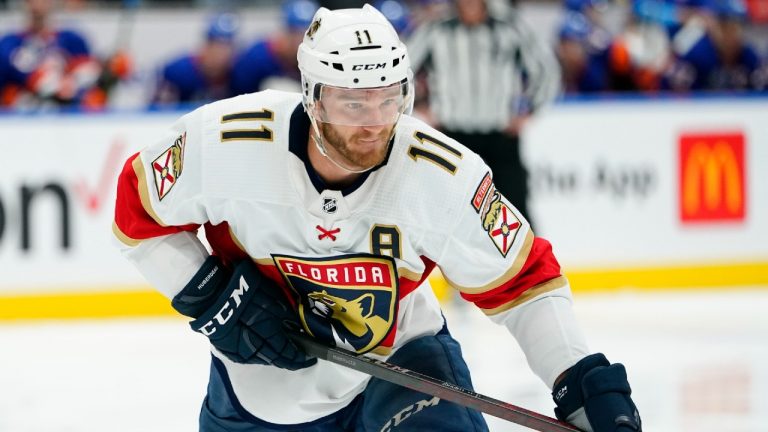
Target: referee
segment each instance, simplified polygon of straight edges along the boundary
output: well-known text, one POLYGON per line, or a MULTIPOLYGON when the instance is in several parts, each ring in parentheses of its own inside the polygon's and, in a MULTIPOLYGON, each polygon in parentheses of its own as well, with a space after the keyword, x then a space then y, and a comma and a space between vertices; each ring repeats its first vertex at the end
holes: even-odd
POLYGON ((527 173, 521 161, 519 135, 523 123, 531 113, 554 99, 560 89, 560 72, 558 63, 552 51, 537 40, 530 29, 524 25, 513 9, 497 16, 492 15, 485 0, 454 0, 455 15, 445 20, 428 22, 417 28, 407 44, 412 65, 418 80, 416 113, 434 126, 479 154, 493 171, 495 187, 530 221, 527 204, 528 190, 527 173), (425 86, 427 94, 419 93, 425 86))

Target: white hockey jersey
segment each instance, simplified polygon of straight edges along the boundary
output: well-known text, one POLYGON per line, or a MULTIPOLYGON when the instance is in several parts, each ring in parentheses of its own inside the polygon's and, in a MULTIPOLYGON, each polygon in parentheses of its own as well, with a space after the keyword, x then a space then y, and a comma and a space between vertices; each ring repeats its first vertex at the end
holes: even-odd
MULTIPOLYGON (((152 283, 170 299, 180 291, 208 254, 193 235, 203 225, 211 249, 227 263, 246 258, 254 260, 260 271, 283 287, 304 328, 318 340, 382 359, 413 338, 438 332, 444 324, 439 305, 426 279, 436 265, 461 295, 501 323, 512 309, 538 296, 568 288, 547 241, 534 236, 527 221, 494 188, 490 171, 476 154, 415 118, 403 116, 398 124, 387 160, 344 190, 328 190, 307 159, 309 120, 302 108, 300 94, 266 91, 211 103, 181 117, 163 137, 128 160, 121 175, 113 230, 127 256, 152 283)), ((213 349, 213 354, 223 362, 238 402, 254 416, 271 423, 292 424, 311 421, 339 410, 364 389, 368 376, 326 362, 295 372, 269 366, 236 364, 213 349)), ((576 360, 563 359, 560 371, 576 360)))

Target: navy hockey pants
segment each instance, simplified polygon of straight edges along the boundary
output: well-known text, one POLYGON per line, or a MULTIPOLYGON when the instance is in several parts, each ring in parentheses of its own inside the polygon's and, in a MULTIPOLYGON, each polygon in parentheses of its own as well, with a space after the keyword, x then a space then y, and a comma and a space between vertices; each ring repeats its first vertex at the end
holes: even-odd
MULTIPOLYGON (((362 432, 450 431, 473 432, 488 431, 487 425, 479 412, 375 378, 371 379, 364 392, 345 408, 333 414, 309 423, 290 425, 279 425, 267 423, 249 414, 237 401, 230 397, 233 393, 223 364, 214 357, 208 391, 200 415, 200 432, 265 432, 278 431, 333 432, 349 431, 362 432)), ((405 345, 390 358, 389 362, 472 390, 470 375, 457 341, 444 329, 436 335, 418 338, 405 345)))

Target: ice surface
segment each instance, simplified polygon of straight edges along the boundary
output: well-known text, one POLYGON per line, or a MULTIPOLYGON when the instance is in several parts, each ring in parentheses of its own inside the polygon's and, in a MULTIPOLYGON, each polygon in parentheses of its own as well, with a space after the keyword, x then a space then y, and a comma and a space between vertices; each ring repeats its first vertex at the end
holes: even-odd
MULTIPOLYGON (((0 323, 0 432, 177 432, 196 431, 197 416, 206 385, 209 363, 207 340, 190 331, 183 318, 0 323)), ((764 289, 576 295, 576 311, 593 350, 605 352, 610 360, 623 362, 627 367, 634 396, 644 420, 644 430, 655 432, 742 432, 768 431, 768 425, 761 413, 768 407, 768 289, 764 289)), ((552 416, 552 405, 547 388, 529 369, 519 348, 506 330, 493 324, 470 305, 456 304, 445 308, 451 331, 461 342, 478 392, 552 416)), ((490 417, 491 430, 500 432, 528 430, 490 417)))

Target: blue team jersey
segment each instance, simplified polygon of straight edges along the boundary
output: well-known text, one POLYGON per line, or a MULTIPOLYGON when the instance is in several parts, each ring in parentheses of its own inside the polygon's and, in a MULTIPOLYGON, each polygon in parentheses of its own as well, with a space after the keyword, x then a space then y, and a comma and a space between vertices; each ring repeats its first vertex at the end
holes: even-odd
POLYGON ((609 67, 606 55, 590 55, 588 62, 578 82, 578 92, 585 93, 603 92, 610 90, 610 86, 609 67))
POLYGON ((299 81, 299 74, 297 66, 289 67, 282 64, 274 53, 270 46, 269 40, 261 40, 242 52, 236 59, 232 75, 232 84, 235 94, 241 94, 250 93, 262 90, 262 84, 267 78, 276 77, 286 77, 299 81))
POLYGON ((66 69, 67 66, 78 59, 90 57, 90 50, 84 38, 74 31, 67 30, 52 31, 42 35, 25 31, 8 34, 0 39, 0 89, 10 86, 25 87, 31 75, 47 62, 56 62, 66 69))
POLYGON ((729 65, 720 63, 709 73, 708 80, 710 88, 718 90, 737 90, 768 91, 768 64, 760 58, 754 49, 748 45, 744 45, 733 64, 729 65))
POLYGON ((751 46, 744 44, 731 64, 724 63, 713 41, 708 35, 700 39, 686 54, 677 57, 672 69, 675 73, 669 74, 665 81, 666 87, 681 90, 749 90, 766 91, 768 68, 751 46))
POLYGON ((160 72, 158 87, 153 103, 163 105, 180 103, 201 102, 208 102, 233 96, 229 78, 214 82, 208 80, 203 73, 196 55, 186 54, 173 60, 164 66, 160 72))
POLYGON ((612 45, 612 41, 609 35, 603 29, 593 28, 591 30, 582 41, 587 58, 585 67, 581 74, 577 83, 575 91, 581 93, 590 93, 603 92, 612 90, 612 67, 610 63, 610 49, 612 45))
POLYGON ((717 50, 711 38, 705 35, 684 55, 680 57, 680 60, 688 64, 693 68, 694 74, 694 78, 690 90, 703 90, 708 88, 708 77, 717 66, 719 62, 717 50))

